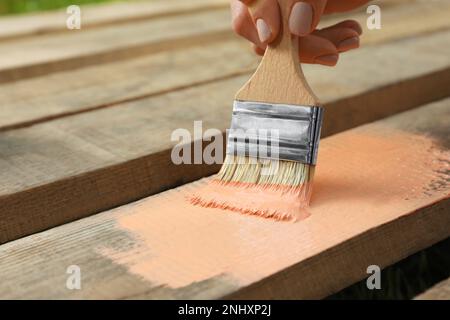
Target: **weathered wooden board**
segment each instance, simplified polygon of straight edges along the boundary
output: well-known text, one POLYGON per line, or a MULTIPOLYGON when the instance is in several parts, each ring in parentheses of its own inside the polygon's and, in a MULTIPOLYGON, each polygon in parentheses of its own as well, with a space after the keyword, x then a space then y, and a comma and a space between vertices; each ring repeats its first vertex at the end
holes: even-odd
POLYGON ((415 298, 415 300, 450 300, 450 277, 449 279, 442 281, 426 291, 415 298))
POLYGON ((0 298, 84 298, 88 299, 165 298, 323 298, 367 276, 366 270, 369 265, 387 266, 450 235, 449 136, 450 98, 433 104, 327 138, 322 141, 315 181, 315 189, 309 217, 295 223, 277 221, 191 206, 184 198, 204 185, 205 181, 197 182, 108 211, 0 246, 0 298), (66 289, 67 269, 71 264, 81 267, 82 290, 66 289))
MULTIPOLYGON (((81 6, 82 20, 82 27, 83 29, 108 25, 117 25, 122 23, 159 18, 175 15, 179 15, 208 10, 225 8, 229 5, 229 0, 159 0, 145 1, 129 1, 114 3, 87 5, 81 6)), ((67 19, 69 16, 65 9, 46 12, 2 17, 0 21, 0 41, 13 39, 28 36, 34 36, 47 33, 68 31, 66 24, 67 19)))
POLYGON ((229 8, 218 10, 194 13, 185 16, 181 19, 177 16, 170 16, 163 19, 150 19, 117 26, 113 25, 100 28, 81 30, 74 30, 69 33, 54 34, 3 42, 0 43, 0 83, 41 75, 63 70, 71 70, 80 67, 141 56, 158 51, 176 48, 180 49, 206 43, 211 46, 225 38, 233 36, 230 30, 230 17, 229 8))
POLYGON ((250 75, 250 71, 256 67, 258 60, 253 51, 245 42, 228 40, 214 45, 214 49, 202 47, 195 47, 153 54, 146 57, 73 70, 35 78, 0 85, 0 131, 8 130, 75 114, 85 112, 151 96, 166 94, 170 92, 244 74, 250 75), (239 55, 239 59, 234 58, 239 55))
MULTIPOLYGON (((174 15, 180 15, 209 10, 220 9, 229 6, 229 0, 154 0, 150 1, 140 0, 113 3, 86 5, 81 5, 82 15, 82 27, 83 29, 108 25, 125 23, 149 19, 161 18, 174 15)), ((45 12, 8 16, 4 16, 0 21, 0 41, 8 40, 57 32, 64 32, 68 31, 66 24, 69 15, 64 7, 64 9, 45 12)), ((379 5, 384 9, 388 9, 400 5, 408 5, 412 6, 417 4, 418 0, 378 0, 371 3, 379 5)), ((325 16, 325 19, 334 19, 325 16)))
MULTIPOLYGON (((234 93, 248 76, 240 76, 212 83, 73 116, 21 129, 0 133, 0 164, 1 168, 0 201, 0 243, 39 231, 165 190, 216 172, 219 166, 194 165, 178 166, 173 164, 170 158, 171 149, 175 143, 170 140, 171 133, 178 128, 192 129, 194 120, 203 120, 203 129, 216 128, 223 131, 228 127, 234 93)), ((350 53, 336 69, 330 69, 310 66, 306 71, 315 91, 323 98, 327 111, 323 131, 325 136, 415 107, 419 104, 448 95, 450 79, 448 65, 450 32, 444 32, 383 45, 376 48, 366 48, 350 53), (405 50, 410 53, 407 64, 404 54, 405 50)))
MULTIPOLYGON (((44 35, 37 37, 21 39, 0 43, 0 83, 43 75, 50 73, 120 60, 133 58, 168 49, 184 49, 189 46, 204 45, 213 46, 225 39, 234 38, 230 26, 229 8, 204 11, 180 16, 168 16, 163 19, 145 19, 117 25, 107 25, 101 28, 76 30, 64 33, 44 35)), ((381 30, 367 31, 363 40, 365 44, 372 44, 381 41, 395 40, 404 37, 446 29, 449 27, 450 0, 443 0, 431 3, 417 0, 411 1, 379 1, 380 6, 386 6, 381 30), (420 19, 423 23, 416 23, 420 19)), ((365 27, 367 15, 363 7, 344 17, 359 20, 365 27)), ((327 16, 324 20, 324 24, 330 24, 344 18, 339 16, 327 16)))
MULTIPOLYGON (((163 93, 198 84, 248 72, 256 66, 258 60, 246 42, 232 39, 214 44, 214 48, 202 46, 152 54, 146 57, 110 63, 57 73, 50 75, 0 85, 0 131, 30 125, 35 123, 117 104, 126 101, 163 93)), ((413 3, 406 10, 410 15, 403 17, 405 9, 396 7, 387 9, 383 19, 384 30, 378 31, 366 31, 363 37, 363 45, 386 42, 401 36, 410 36, 416 33, 415 25, 426 26, 430 32, 441 23, 438 16, 447 12, 433 6, 427 6, 422 10, 433 10, 433 24, 411 24, 423 16, 421 9, 425 2, 410 1, 413 3), (404 32, 410 30, 409 34, 404 32), (415 8, 411 13, 411 8, 415 8)), ((342 60, 348 60, 344 55, 342 60)), ((450 25, 448 18, 446 22, 450 25)), ((363 18, 358 18, 362 22, 363 18)))
POLYGON ((366 6, 353 12, 353 16, 347 13, 331 15, 321 21, 320 27, 323 27, 334 24, 346 19, 354 19, 358 21, 363 28, 362 45, 369 45, 388 40, 393 41, 403 38, 448 29, 449 25, 448 17, 450 12, 450 0, 440 0, 435 2, 421 1, 422 0, 404 1, 391 1, 370 1, 370 5, 374 4, 379 6, 381 10, 381 29, 368 30, 367 21, 369 15, 366 11, 366 6))

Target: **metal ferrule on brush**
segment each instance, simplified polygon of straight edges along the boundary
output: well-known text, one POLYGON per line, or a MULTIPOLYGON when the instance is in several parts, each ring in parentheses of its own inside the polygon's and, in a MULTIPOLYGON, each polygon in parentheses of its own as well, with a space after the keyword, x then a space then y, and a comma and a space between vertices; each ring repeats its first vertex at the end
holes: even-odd
POLYGON ((295 161, 310 165, 316 164, 320 135, 323 119, 323 108, 316 106, 303 106, 283 104, 273 104, 244 101, 235 101, 233 111, 231 126, 228 135, 227 154, 230 155, 281 160, 295 161))

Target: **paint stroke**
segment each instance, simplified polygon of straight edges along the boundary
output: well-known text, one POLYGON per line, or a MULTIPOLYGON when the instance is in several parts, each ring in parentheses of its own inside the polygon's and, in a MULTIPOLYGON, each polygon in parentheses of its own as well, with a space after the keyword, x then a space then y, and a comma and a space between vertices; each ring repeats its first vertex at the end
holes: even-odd
POLYGON ((259 185, 252 183, 233 182, 225 183, 217 179, 212 179, 207 185, 197 190, 195 194, 188 196, 186 200, 191 204, 250 215, 281 221, 298 221, 307 218, 310 214, 307 209, 309 202, 310 196, 311 184, 310 182, 298 186, 274 185, 259 185))
MULTIPOLYGON (((339 134, 324 140, 321 145, 309 218, 295 223, 287 223, 224 211, 219 209, 191 206, 184 198, 206 185, 208 178, 140 201, 128 206, 127 213, 118 217, 117 228, 128 233, 136 241, 135 245, 120 251, 107 247, 98 251, 115 263, 127 268, 130 273, 137 275, 154 284, 177 288, 225 274, 242 286, 248 285, 304 260, 374 227, 414 212, 419 208, 430 205, 449 196, 448 174, 450 154, 448 150, 443 150, 429 137, 405 132, 378 125, 339 134), (436 181, 440 181, 441 188, 430 188, 436 181)), ((274 201, 273 206, 286 204, 274 201)))

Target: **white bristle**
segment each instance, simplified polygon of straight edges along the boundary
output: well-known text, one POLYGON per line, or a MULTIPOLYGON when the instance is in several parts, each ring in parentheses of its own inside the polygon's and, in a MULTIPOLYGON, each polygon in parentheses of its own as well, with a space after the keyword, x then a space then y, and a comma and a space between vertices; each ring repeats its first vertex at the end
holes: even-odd
POLYGON ((224 183, 233 182, 251 183, 259 185, 290 186, 296 187, 312 181, 314 170, 314 166, 292 161, 260 159, 238 156, 233 156, 227 155, 224 162, 223 166, 218 174, 217 179, 224 183))

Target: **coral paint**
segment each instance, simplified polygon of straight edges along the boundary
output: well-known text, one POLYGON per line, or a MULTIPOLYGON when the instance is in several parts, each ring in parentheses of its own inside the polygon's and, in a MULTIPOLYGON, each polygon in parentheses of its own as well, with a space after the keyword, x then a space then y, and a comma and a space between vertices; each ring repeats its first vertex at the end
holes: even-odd
MULTIPOLYGON (((322 142, 315 179, 309 218, 296 223, 282 223, 247 215, 234 214, 224 210, 193 206, 185 201, 186 197, 206 185, 205 180, 159 194, 121 208, 121 214, 117 216, 117 229, 135 239, 133 246, 126 246, 118 250, 108 247, 97 249, 106 257, 153 284, 177 288, 222 275, 244 286, 269 276, 370 229, 398 218, 449 196, 448 173, 449 150, 444 151, 429 137, 397 131, 381 125, 372 125, 333 136, 322 142)), ((285 206, 286 202, 272 198, 273 206, 285 206)))
POLYGON ((305 194, 305 190, 311 190, 304 185, 295 188, 287 186, 274 186, 270 187, 264 186, 259 186, 249 183, 239 183, 235 182, 227 183, 223 183, 214 179, 209 184, 197 191, 194 195, 190 195, 187 200, 195 205, 239 212, 245 214, 254 215, 266 218, 272 218, 283 221, 301 220, 309 216, 307 209, 310 196, 305 194))

